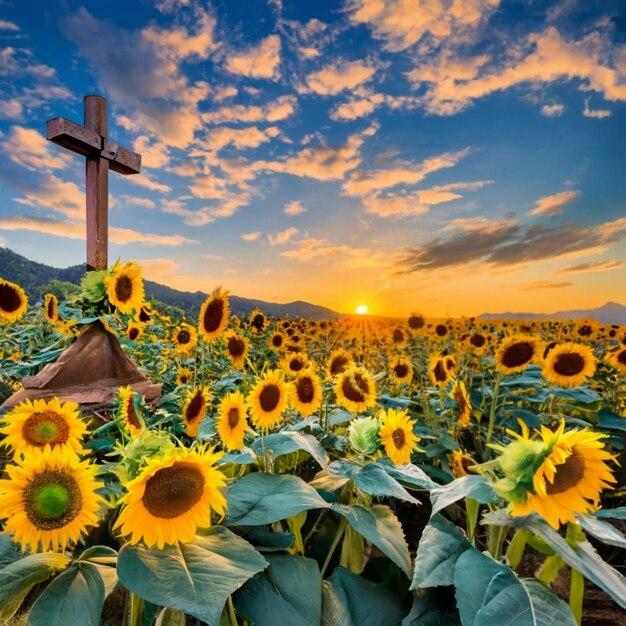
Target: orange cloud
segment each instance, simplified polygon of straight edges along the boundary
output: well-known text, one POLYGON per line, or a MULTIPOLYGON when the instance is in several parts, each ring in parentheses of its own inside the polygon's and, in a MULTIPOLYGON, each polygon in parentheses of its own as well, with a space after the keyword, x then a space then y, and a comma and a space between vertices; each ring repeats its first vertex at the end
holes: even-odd
POLYGON ((281 44, 280 37, 276 35, 271 35, 260 42, 258 46, 249 48, 245 51, 240 53, 231 53, 227 58, 225 67, 228 72, 239 75, 254 78, 277 79, 280 75, 279 69, 281 44))
POLYGON ((530 211, 529 215, 545 215, 555 217, 561 214, 565 206, 575 201, 580 195, 580 191, 564 191, 559 193, 541 198, 537 202, 534 208, 530 211))
POLYGON ((376 68, 366 63, 358 61, 340 61, 331 64, 320 70, 309 74, 306 79, 306 87, 305 91, 313 92, 319 95, 335 95, 345 90, 352 89, 370 80, 376 72, 376 68))
POLYGON ((44 170, 65 169, 71 156, 61 152, 35 130, 15 125, 10 128, 10 133, 2 142, 2 148, 10 160, 17 164, 22 166, 31 171, 44 170))
POLYGON ((241 235, 242 240, 249 241, 249 242, 258 240, 261 237, 262 233, 261 231, 254 231, 256 232, 245 233, 241 235))
POLYGON ((617 261, 597 261, 593 262, 581 263, 576 265, 563 268, 553 271, 554 274, 583 273, 609 271, 622 268, 626 266, 625 262, 617 261))
POLYGON ((227 122, 243 122, 247 123, 266 122, 272 123, 286 119, 292 116, 296 111, 297 100, 295 96, 286 95, 260 105, 234 105, 227 107, 222 107, 216 111, 201 114, 202 121, 211 124, 215 124, 227 122))
POLYGON ((135 139, 133 146, 135 152, 140 153, 142 158, 141 163, 143 167, 150 168, 165 168, 169 163, 169 153, 166 145, 156 140, 151 140, 147 135, 141 135, 135 139))
POLYGON ((291 227, 275 234, 268 234, 268 242, 270 246, 282 245, 289 242, 299 231, 296 227, 291 227))
POLYGON ((289 216, 296 216, 301 214, 305 212, 306 210, 302 205, 300 201, 292 201, 285 205, 283 209, 283 213, 289 216))
POLYGON ((76 184, 61 180, 52 174, 44 173, 38 182, 38 186, 29 190, 24 198, 15 198, 15 201, 22 205, 47 207, 70 218, 85 219, 85 194, 76 184))

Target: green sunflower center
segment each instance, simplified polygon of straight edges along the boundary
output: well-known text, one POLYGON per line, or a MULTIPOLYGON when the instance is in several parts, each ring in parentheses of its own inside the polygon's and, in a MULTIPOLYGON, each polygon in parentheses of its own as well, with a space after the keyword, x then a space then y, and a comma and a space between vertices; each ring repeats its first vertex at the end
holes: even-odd
POLYGON ((156 517, 164 519, 173 519, 187 512, 201 499, 205 484, 205 478, 200 468, 193 464, 184 462, 176 462, 170 467, 159 469, 146 483, 142 501, 149 513, 156 517))
POLYGON ((46 411, 41 413, 35 413, 28 418, 24 423, 22 429, 22 435, 24 439, 30 445, 38 447, 44 447, 47 443, 51 446, 65 444, 69 437, 70 429, 68 424, 64 417, 52 411, 46 411))
POLYGON ((82 507, 82 495, 76 479, 71 475, 59 470, 46 470, 34 476, 25 489, 23 497, 25 512, 30 522, 39 530, 53 530, 61 528, 70 523, 79 513, 82 507))
POLYGON ((122 275, 116 280, 115 289, 115 293, 116 297, 119 301, 124 303, 131 299, 133 293, 133 289, 132 280, 126 275, 122 275))
POLYGON ((263 411, 270 412, 276 408, 280 399, 280 390, 276 384, 268 384, 264 386, 259 395, 259 402, 263 411))
POLYGON ((585 460, 583 455, 574 447, 571 454, 562 465, 557 465, 553 483, 546 482, 546 494, 551 495, 561 493, 577 485, 584 476, 585 468, 585 460))

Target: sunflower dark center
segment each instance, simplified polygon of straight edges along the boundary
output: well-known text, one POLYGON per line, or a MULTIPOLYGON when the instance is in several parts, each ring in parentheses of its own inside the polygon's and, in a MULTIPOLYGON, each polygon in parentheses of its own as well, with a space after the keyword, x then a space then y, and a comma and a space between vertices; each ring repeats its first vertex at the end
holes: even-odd
POLYGON ((578 333, 580 336, 587 337, 592 336, 590 335, 594 332, 591 326, 587 324, 584 324, 578 328, 578 333))
POLYGON ((336 356, 331 363, 330 368, 331 375, 335 375, 343 372, 346 368, 348 364, 348 359, 344 356, 336 356))
POLYGON ((443 363, 441 360, 438 360, 434 369, 434 376, 436 381, 441 382, 445 382, 447 379, 447 373, 443 363))
POLYGON ((4 284, 0 284, 0 308, 9 313, 16 311, 22 305, 22 300, 17 290, 10 285, 4 284))
POLYGON ((470 341, 471 345, 472 345, 479 348, 483 346, 486 342, 486 338, 481 334, 478 333, 471 336, 470 341))
POLYGON ((146 323, 152 320, 150 312, 146 309, 142 307, 140 310, 139 317, 139 321, 143 323, 146 323))
POLYGON ((543 354, 543 358, 546 359, 550 351, 555 347, 556 347, 557 343, 558 342, 554 341, 548 344, 545 348, 543 354))
POLYGON ((280 347, 283 343, 283 339, 282 335, 274 335, 272 338, 272 345, 275 347, 280 347))
POLYGON ((50 298, 48 302, 47 309, 47 317, 50 319, 55 319, 57 315, 56 302, 54 298, 50 298))
POLYGON ((240 420, 240 415, 239 408, 235 407, 231 407, 228 412, 227 418, 228 420, 228 424, 231 429, 235 428, 238 424, 240 420))
POLYGON ((64 444, 68 440, 70 431, 69 425, 64 417, 52 411, 46 411, 41 413, 35 413, 28 418, 24 423, 22 427, 22 436, 30 445, 38 447, 44 447, 47 443, 51 446, 64 444))
POLYGON ((252 322, 252 324, 256 329, 261 330, 263 327, 265 323, 265 317, 261 314, 257 314, 253 317, 252 322))
POLYGON ((191 339, 191 335, 190 333, 187 329, 183 329, 178 332, 177 337, 177 342, 181 345, 185 345, 189 343, 191 339))
POLYGON ((230 337, 228 341, 228 351, 231 357, 235 358, 239 357, 243 355, 245 350, 245 344, 242 338, 235 337, 230 337))
POLYGON ((393 331, 393 341, 396 343, 401 343, 404 339, 404 335, 402 331, 398 329, 397 329, 393 331))
POLYGON ((270 412, 277 408, 280 398, 280 390, 278 386, 274 384, 268 384, 264 386, 259 395, 259 402, 263 411, 270 412))
POLYGON ((142 425, 138 415, 135 409, 134 398, 133 394, 127 399, 126 412, 126 417, 128 424, 135 428, 141 429, 142 425))
POLYGON ((618 351, 617 360, 620 364, 626 365, 626 350, 624 349, 619 352, 618 351))
POLYGON ((220 298, 215 298, 210 300, 205 310, 203 317, 203 327, 206 332, 214 332, 218 330, 223 320, 224 314, 224 301, 220 298))
POLYGON ((507 347, 502 356, 502 364, 508 368, 518 367, 527 363, 532 359, 534 352, 533 346, 527 342, 519 342, 507 347))
POLYGON ((127 275, 123 275, 118 277, 115 284, 115 292, 117 300, 124 303, 131 299, 133 292, 133 288, 132 281, 127 275))
POLYGON ((291 371, 297 372, 303 369, 305 364, 303 360, 301 358, 295 357, 297 358, 293 358, 290 362, 289 367, 291 371))
POLYGON ((128 334, 129 338, 133 341, 139 336, 140 332, 138 328, 136 327, 131 327, 129 330, 128 334))
POLYGON ((553 366, 555 372, 560 375, 565 376, 574 376, 581 373, 585 366, 585 360, 580 354, 573 352, 558 354, 553 366))
POLYGON ((82 495, 79 485, 73 476, 58 470, 46 470, 35 475, 25 488, 23 495, 24 509, 29 520, 38 530, 55 530, 63 527, 70 523, 80 513, 82 506, 82 495))
POLYGON ((351 401, 360 403, 365 401, 366 395, 369 391, 369 382, 363 377, 361 373, 357 372, 352 376, 352 380, 349 376, 345 378, 342 384, 342 390, 345 396, 351 401))
POLYGON ((563 492, 578 484, 584 475, 585 467, 585 463, 584 456, 574 447, 571 454, 563 464, 557 465, 553 483, 546 482, 546 494, 551 495, 563 492))
POLYGON ((308 376, 304 376, 298 380, 296 387, 296 391, 299 401, 305 404, 309 404, 313 401, 315 393, 315 388, 312 379, 308 376))
POLYGON ((407 365, 402 363, 394 366, 393 369, 394 375, 398 378, 405 378, 408 374, 409 370, 407 365))
POLYGON ((189 511, 201 498, 204 490, 205 482, 204 476, 199 468, 191 463, 177 462, 170 467, 159 469, 146 483, 142 501, 149 513, 158 518, 167 519, 175 518, 189 511))
POLYGON ((446 358, 445 361, 446 369, 449 370, 453 370, 455 366, 455 363, 454 359, 450 358, 446 358))
POLYGON ((189 403, 185 411, 185 419, 188 423, 192 423, 199 419, 201 415, 204 410, 205 404, 205 400, 201 392, 197 391, 189 403))
POLYGON ((406 438, 404 432, 400 427, 392 432, 392 439, 394 444, 397 449, 401 449, 405 443, 406 438))
POLYGON ((435 326, 435 331, 438 336, 445 336, 448 332, 448 328, 443 324, 439 324, 435 326))
POLYGON ((416 330, 421 329, 424 325, 425 321, 424 320, 421 316, 410 316, 408 322, 410 328, 414 330, 416 330))

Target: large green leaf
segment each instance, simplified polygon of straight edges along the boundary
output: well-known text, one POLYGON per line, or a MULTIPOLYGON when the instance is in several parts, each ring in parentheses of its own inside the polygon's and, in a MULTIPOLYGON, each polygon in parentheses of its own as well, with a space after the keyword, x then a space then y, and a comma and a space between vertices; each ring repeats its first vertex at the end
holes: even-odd
POLYGON ((333 510, 347 519, 351 526, 359 533, 377 547, 410 577, 410 567, 411 567, 409 550, 400 523, 390 508, 383 505, 374 505, 368 508, 358 505, 350 506, 335 504, 333 510))
POLYGON ((401 626, 461 626, 460 618, 456 607, 456 603, 448 595, 448 587, 443 588, 432 588, 424 589, 414 597, 413 605, 410 612, 401 622, 401 626))
POLYGON ((435 488, 431 490, 430 495, 432 506, 432 515, 434 515, 446 507, 464 497, 470 497, 481 503, 485 503, 494 502, 497 498, 491 487, 487 484, 482 476, 467 476, 459 478, 444 486, 435 488))
POLYGON ((432 517, 422 534, 415 559, 413 579, 411 586, 411 590, 423 588, 452 585, 454 581, 454 575, 456 563, 460 555, 472 546, 457 527, 439 515, 432 517))
POLYGON ((53 553, 37 553, 32 554, 12 563, 0 570, 0 620, 9 620, 19 608, 27 594, 35 585, 48 579, 67 566, 70 559, 63 554, 53 553))
POLYGON ((626 537, 616 528, 607 522, 589 517, 583 516, 576 516, 580 525, 585 531, 604 543, 624 548, 626 548, 626 537))
POLYGON ((320 508, 325 508, 329 506, 314 489, 301 479, 293 475, 280 475, 260 473, 253 473, 244 476, 236 481, 229 490, 227 498, 228 502, 228 514, 224 522, 227 525, 256 525, 272 523, 295 515, 305 510, 320 508))
POLYGON ((385 471, 388 474, 406 487, 418 490, 429 490, 433 488, 440 487, 425 472, 414 464, 394 465, 382 460, 376 462, 376 465, 380 465, 385 471))
POLYGON ((333 574, 323 585, 322 625, 327 626, 398 626, 405 612, 401 603, 395 595, 385 587, 371 582, 343 568, 339 567, 334 570, 333 574))
POLYGON ((85 562, 79 562, 67 569, 54 579, 44 590, 33 605, 27 619, 27 626, 98 626, 105 599, 105 586, 97 568, 92 564, 85 562))
POLYGON ((602 518, 617 519, 626 520, 626 507, 618 507, 613 509, 601 509, 595 512, 594 516, 598 518, 602 518))
POLYGON ((496 623, 500 626, 544 626, 555 624, 562 626, 576 626, 576 622, 568 606, 537 580, 519 580, 509 567, 472 548, 466 551, 458 558, 454 575, 457 603, 463 626, 491 626, 496 623))
POLYGON ((265 559, 247 542, 223 527, 218 526, 212 528, 203 535, 198 535, 192 543, 167 546, 163 549, 149 549, 141 545, 132 546, 128 544, 121 549, 118 559, 118 575, 121 583, 132 592, 154 604, 178 609, 208 623, 212 626, 217 626, 227 598, 255 574, 263 570, 267 565, 265 559))
POLYGON ((484 516, 483 521, 488 524, 507 525, 528 530, 536 534, 552 548, 565 562, 601 588, 615 600, 622 608, 626 608, 626 578, 602 559, 589 542, 583 541, 574 548, 542 518, 535 514, 527 516, 514 517, 501 510, 484 516))
POLYGON ((262 439, 258 439, 251 445, 251 449, 256 453, 257 457, 263 457, 265 452, 271 451, 272 458, 275 458, 298 451, 304 451, 311 455, 323 469, 328 468, 327 453, 314 436, 295 432, 284 431, 278 433, 270 434, 262 439))
POLYGON ((97 545, 86 549, 80 556, 78 560, 88 562, 97 568, 103 581, 105 588, 105 596, 108 596, 114 589, 118 583, 117 572, 116 568, 118 555, 116 551, 106 546, 97 545))
POLYGON ((410 494, 406 490, 396 479, 389 475, 384 467, 376 463, 371 463, 364 466, 354 477, 355 485, 364 492, 370 495, 382 497, 394 497, 401 500, 415 504, 422 504, 410 494))
POLYGON ((265 555, 270 564, 269 569, 246 583, 234 598, 237 611, 258 626, 276 626, 282 624, 292 626, 319 626, 321 618, 321 578, 317 563, 312 559, 281 554, 265 555))

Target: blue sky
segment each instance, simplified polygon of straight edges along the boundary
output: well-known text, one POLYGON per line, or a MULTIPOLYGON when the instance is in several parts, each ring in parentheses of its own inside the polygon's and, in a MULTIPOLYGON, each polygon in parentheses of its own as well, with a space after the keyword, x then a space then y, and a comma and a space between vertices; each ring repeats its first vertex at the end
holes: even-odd
POLYGON ((626 275, 626 208, 624 202, 626 159, 626 5, 620 1, 371 0, 319 3, 285 0, 94 2, 0 1, 0 242, 33 259, 61 267, 84 261, 84 168, 80 158, 45 141, 45 121, 61 115, 82 123, 82 95, 96 92, 109 98, 109 138, 143 154, 143 172, 135 177, 110 176, 110 258, 138 259, 150 278, 183 289, 208 291, 220 283, 237 295, 283 302, 301 298, 346 312, 365 302, 373 313, 401 315, 416 311, 439 316, 510 310, 545 311, 596 306, 623 298, 626 275))

